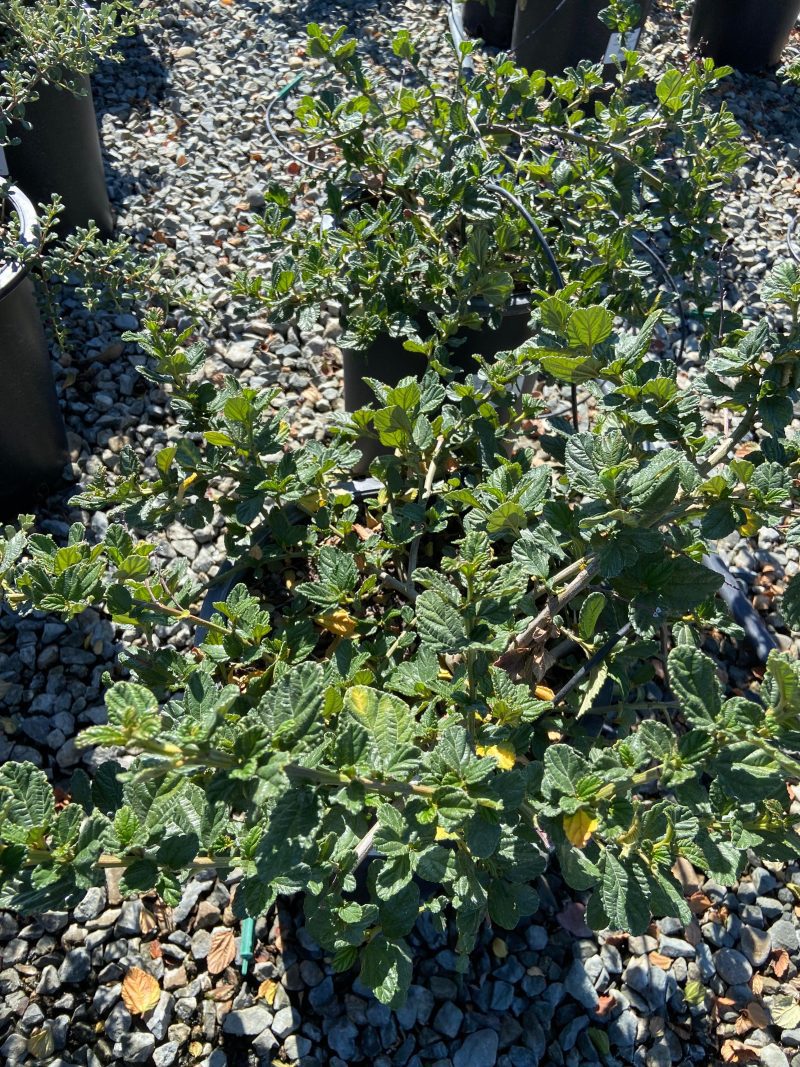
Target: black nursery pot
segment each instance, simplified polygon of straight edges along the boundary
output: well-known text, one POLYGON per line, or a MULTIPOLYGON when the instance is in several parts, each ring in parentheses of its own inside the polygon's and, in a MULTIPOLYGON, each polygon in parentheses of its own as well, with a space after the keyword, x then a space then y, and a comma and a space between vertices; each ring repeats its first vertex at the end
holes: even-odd
POLYGON ((494 0, 494 12, 490 10, 489 0, 466 0, 463 4, 462 19, 464 29, 469 37, 480 38, 488 45, 502 49, 508 49, 511 44, 516 4, 516 0, 494 0))
MULTIPOLYGON (((345 410, 351 412, 375 403, 375 395, 364 379, 373 378, 390 388, 396 386, 402 378, 410 376, 422 378, 428 367, 427 356, 409 351, 403 347, 403 339, 381 334, 366 350, 343 350, 343 365, 345 410)), ((478 366, 473 357, 479 355, 488 360, 499 353, 516 348, 529 339, 530 299, 524 295, 514 296, 503 314, 503 321, 498 329, 467 330, 463 336, 464 343, 453 349, 450 357, 452 365, 465 374, 477 371, 478 366)), ((363 438, 357 443, 362 452, 362 461, 356 469, 357 473, 364 473, 373 458, 387 451, 375 441, 363 438)))
MULTIPOLYGON (((23 269, 15 265, 0 267, 0 517, 11 520, 34 502, 40 490, 58 484, 68 456, 66 433, 56 395, 47 344, 32 283, 23 269)), ((13 187, 10 196, 12 206, 20 220, 23 239, 35 243, 38 239, 36 214, 30 200, 13 187)))
MULTIPOLYGON (((512 48, 517 65, 529 71, 542 70, 549 75, 560 75, 566 68, 575 66, 582 60, 609 63, 612 54, 621 50, 619 35, 611 32, 597 17, 607 5, 606 0, 526 0, 524 7, 518 4, 513 29, 512 48)), ((626 35, 625 47, 635 48, 652 4, 652 0, 638 0, 641 15, 637 27, 626 35)))
POLYGON ((33 202, 47 202, 55 192, 61 195, 64 205, 59 224, 59 232, 63 236, 94 221, 105 239, 113 235, 113 218, 106 186, 98 127, 89 78, 85 77, 76 83, 88 95, 80 96, 49 86, 42 86, 37 101, 25 107, 25 119, 33 125, 29 131, 16 124, 12 132, 21 142, 5 149, 11 179, 24 189, 33 202))
POLYGON ((800 0, 695 0, 688 38, 690 48, 699 50, 702 55, 713 58, 716 63, 730 65, 742 71, 756 71, 778 64, 800 11, 800 0))

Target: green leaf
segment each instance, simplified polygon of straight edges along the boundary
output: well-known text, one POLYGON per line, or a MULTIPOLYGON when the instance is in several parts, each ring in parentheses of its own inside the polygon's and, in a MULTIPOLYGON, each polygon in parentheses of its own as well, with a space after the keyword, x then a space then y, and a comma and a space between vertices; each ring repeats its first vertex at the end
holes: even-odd
POLYGON ((417 625, 421 639, 432 651, 454 653, 468 646, 469 642, 466 632, 463 616, 455 605, 434 590, 425 590, 416 600, 417 625))
POLYGON ((390 940, 380 933, 370 940, 363 952, 360 979, 373 991, 380 1002, 396 1009, 404 1004, 412 975, 412 965, 410 953, 404 941, 390 940))
POLYGON ((663 74, 659 80, 656 89, 656 94, 659 101, 668 111, 676 112, 683 106, 683 96, 688 84, 688 76, 674 69, 670 69, 663 74))
POLYGON ((696 648, 685 646, 679 646, 672 650, 668 660, 671 681, 687 719, 692 725, 706 729, 711 728, 721 713, 722 701, 722 694, 715 666, 712 660, 696 648))
POLYGON ((148 891, 155 887, 159 874, 159 870, 155 861, 143 858, 134 860, 125 870, 121 882, 120 888, 124 896, 148 891))
POLYGON ((598 622, 606 602, 606 596, 597 590, 588 595, 581 606, 579 617, 579 633, 582 639, 588 643, 592 640, 598 622))
POLYGON ((651 920, 651 911, 649 903, 637 879, 632 877, 620 861, 613 853, 606 851, 602 856, 599 864, 602 874, 602 881, 600 885, 600 896, 604 912, 612 929, 625 931, 638 936, 646 932, 651 920))
POLYGON ((566 795, 573 796, 577 794, 578 783, 589 771, 589 764, 571 746, 564 744, 551 744, 546 750, 544 755, 545 777, 546 782, 556 791, 566 795))
POLYGON ((509 532, 515 536, 519 535, 521 529, 526 525, 527 519, 526 513, 520 505, 513 501, 506 501, 493 511, 487 518, 486 528, 489 533, 509 532))
POLYGON ((583 347, 590 351, 609 337, 613 328, 613 315, 604 307, 596 305, 585 308, 578 308, 570 318, 567 329, 567 338, 572 348, 583 347))
POLYGON ((367 733, 371 742, 369 759, 373 770, 402 772, 405 766, 412 767, 415 750, 413 743, 416 731, 416 724, 410 708, 399 698, 391 694, 382 694, 378 690, 365 686, 355 686, 347 690, 345 697, 345 707, 355 720, 367 733))
POLYGON ((4 839, 18 843, 27 843, 31 835, 44 834, 51 826, 55 817, 55 808, 53 790, 45 774, 29 762, 18 763, 8 762, 0 770, 0 827, 4 839))

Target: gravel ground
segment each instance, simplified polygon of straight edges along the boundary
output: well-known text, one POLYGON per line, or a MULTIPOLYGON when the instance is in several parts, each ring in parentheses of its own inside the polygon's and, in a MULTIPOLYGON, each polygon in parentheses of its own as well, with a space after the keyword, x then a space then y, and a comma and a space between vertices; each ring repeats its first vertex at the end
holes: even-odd
MULTIPOLYGON (((239 933, 229 906, 236 881, 192 880, 172 913, 152 900, 122 902, 112 880, 106 891, 92 890, 73 912, 49 914, 34 922, 0 912, 0 1062, 96 1066, 119 1060, 145 1065, 298 1063, 305 1067, 341 1067, 370 1061, 375 1067, 515 1067, 635 1064, 639 1067, 735 1062, 800 1067, 800 865, 760 865, 756 857, 734 891, 683 874, 695 918, 689 927, 664 919, 642 937, 592 935, 583 922, 583 900, 551 876, 540 886, 544 909, 513 934, 486 929, 464 975, 457 974, 453 932, 422 923, 414 935, 419 962, 407 1007, 394 1013, 372 1000, 351 973, 336 975, 304 930, 299 905, 291 900, 257 923, 256 965, 244 979, 237 959, 218 969, 210 946, 239 933), (157 1007, 132 1018, 121 998, 121 979, 135 965, 154 975, 163 990, 157 1007)), ((403 24, 423 38, 432 65, 446 69, 444 0, 300 2, 236 0, 164 0, 159 20, 124 46, 126 62, 100 71, 95 88, 119 229, 143 249, 158 249, 209 301, 209 377, 233 371, 254 386, 279 384, 294 410, 298 437, 323 436, 330 411, 341 406, 339 324, 331 308, 310 333, 271 330, 263 319, 249 319, 230 301, 227 285, 244 262, 248 218, 266 178, 292 178, 285 159, 262 128, 265 105, 300 67, 305 22, 349 23, 380 59, 387 54, 379 35, 403 24)), ((103 718, 102 674, 113 667, 121 635, 99 614, 88 610, 68 625, 43 615, 21 620, 6 611, 0 618, 0 759, 30 759, 64 782, 73 769, 103 757, 74 749, 74 733, 103 718)), ((718 91, 739 119, 751 158, 724 213, 733 237, 724 268, 729 304, 752 319, 761 313, 755 291, 766 270, 785 254, 785 232, 800 190, 800 93, 770 76, 732 76, 718 91)), ((72 311, 73 348, 60 356, 59 387, 68 424, 76 480, 117 464, 126 443, 145 456, 176 433, 162 393, 136 376, 137 353, 119 339, 137 321, 130 315, 72 311)), ((798 550, 778 546, 775 531, 763 530, 757 539, 731 538, 724 548, 735 572, 782 648, 798 648, 773 605, 774 591, 798 569, 798 550)), ((159 550, 165 558, 182 554, 200 575, 213 574, 222 556, 220 530, 211 526, 195 535, 175 525, 159 550)), ((659 4, 642 43, 656 62, 685 59, 685 20, 659 4)), ((717 647, 734 685, 747 685, 753 661, 721 640, 717 647)), ((40 526, 58 536, 77 515, 55 499, 40 526)), ((180 645, 189 635, 178 627, 162 635, 180 645)), ((83 518, 101 533, 106 518, 88 515, 83 518)), ((277 108, 277 125, 290 121, 290 112, 277 108)))

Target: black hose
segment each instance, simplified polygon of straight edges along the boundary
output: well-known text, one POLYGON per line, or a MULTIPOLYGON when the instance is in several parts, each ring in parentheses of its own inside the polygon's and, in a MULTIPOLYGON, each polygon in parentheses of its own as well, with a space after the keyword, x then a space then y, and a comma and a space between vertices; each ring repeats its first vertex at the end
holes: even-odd
POLYGON ((681 324, 681 335, 678 353, 675 359, 676 365, 680 366, 683 358, 688 331, 688 319, 686 315, 685 308, 674 279, 666 264, 660 256, 648 242, 632 234, 632 240, 651 256, 664 275, 675 296, 681 324))
MULTIPOLYGON (((564 289, 565 281, 553 252, 543 232, 527 207, 511 192, 497 183, 490 181, 486 183, 488 189, 503 197, 515 207, 528 225, 538 242, 542 250, 559 289, 564 289)), ((579 418, 577 388, 575 384, 571 384, 570 389, 572 420, 575 433, 579 430, 579 418)))
POLYGON ((771 651, 777 650, 779 646, 765 626, 760 616, 742 591, 738 583, 731 573, 725 561, 717 554, 703 556, 703 564, 723 577, 723 583, 717 593, 728 607, 735 622, 742 627, 748 640, 761 663, 765 663, 771 651))

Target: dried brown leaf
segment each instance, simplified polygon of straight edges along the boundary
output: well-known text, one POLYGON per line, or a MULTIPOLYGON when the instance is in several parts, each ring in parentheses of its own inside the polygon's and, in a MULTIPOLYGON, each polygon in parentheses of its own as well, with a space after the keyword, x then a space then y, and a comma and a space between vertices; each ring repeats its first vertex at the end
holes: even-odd
POLYGON ((769 1013, 763 1005, 756 1001, 751 1001, 745 1010, 747 1016, 755 1027, 759 1029, 763 1029, 771 1025, 771 1019, 769 1013))
POLYGON ((775 976, 780 979, 785 975, 790 963, 788 952, 784 949, 780 949, 773 952, 773 956, 772 965, 775 976))
POLYGON ((212 933, 209 951, 207 958, 207 967, 210 974, 220 974, 232 963, 236 955, 236 949, 234 933, 231 929, 218 929, 212 933))
POLYGON ((726 1063, 732 1063, 736 1064, 752 1062, 759 1059, 758 1052, 754 1049, 735 1039, 730 1039, 723 1042, 721 1049, 722 1060, 726 1063))
POLYGON ((670 958, 656 951, 649 953, 648 958, 651 964, 660 968, 665 971, 670 970, 673 964, 673 960, 670 958))
POLYGON ((156 1006, 159 1002, 161 991, 158 981, 149 973, 138 967, 133 967, 126 975, 122 983, 121 990, 122 999, 126 1007, 131 1014, 142 1014, 156 1006))

